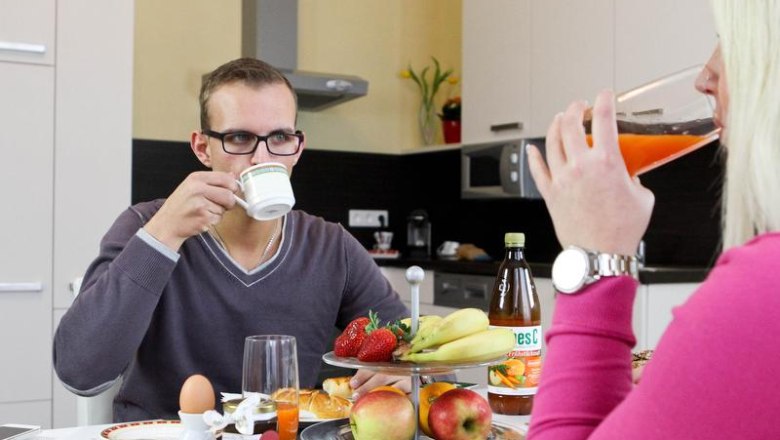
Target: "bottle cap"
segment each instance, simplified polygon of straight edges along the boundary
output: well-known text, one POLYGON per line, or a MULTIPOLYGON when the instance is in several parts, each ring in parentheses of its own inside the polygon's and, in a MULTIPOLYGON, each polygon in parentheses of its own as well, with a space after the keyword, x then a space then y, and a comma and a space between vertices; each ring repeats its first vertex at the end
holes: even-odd
POLYGON ((505 237, 504 241, 506 246, 518 246, 523 247, 525 243, 525 237, 524 233, 513 232, 505 233, 505 237))

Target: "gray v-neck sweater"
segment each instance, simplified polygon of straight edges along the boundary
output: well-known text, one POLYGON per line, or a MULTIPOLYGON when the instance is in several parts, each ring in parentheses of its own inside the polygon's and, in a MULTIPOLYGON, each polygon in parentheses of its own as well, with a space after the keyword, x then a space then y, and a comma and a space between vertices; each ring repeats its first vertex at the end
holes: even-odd
POLYGON ((122 374, 124 381, 114 404, 114 421, 177 417, 179 390, 188 375, 201 373, 210 379, 218 396, 220 392, 240 392, 244 340, 246 336, 261 334, 288 334, 297 337, 300 387, 315 386, 322 355, 329 350, 335 326, 341 328, 370 309, 378 312, 383 321, 408 315, 408 311, 363 247, 341 226, 296 210, 287 215, 284 228, 284 239, 274 259, 257 270, 247 273, 236 265, 207 233, 188 238, 180 249, 178 262, 171 260, 135 234, 160 207, 164 200, 137 204, 121 214, 101 242, 100 254, 87 270, 80 293, 61 321, 54 339, 54 361, 56 372, 67 388, 80 395, 93 395, 103 391, 122 374))

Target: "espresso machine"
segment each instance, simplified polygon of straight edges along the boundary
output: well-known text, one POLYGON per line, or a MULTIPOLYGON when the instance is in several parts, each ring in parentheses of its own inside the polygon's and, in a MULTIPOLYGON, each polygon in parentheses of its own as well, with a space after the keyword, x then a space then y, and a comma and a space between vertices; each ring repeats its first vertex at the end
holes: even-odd
POLYGON ((431 226, 427 211, 417 209, 411 212, 407 218, 407 245, 409 258, 429 258, 431 254, 431 226))

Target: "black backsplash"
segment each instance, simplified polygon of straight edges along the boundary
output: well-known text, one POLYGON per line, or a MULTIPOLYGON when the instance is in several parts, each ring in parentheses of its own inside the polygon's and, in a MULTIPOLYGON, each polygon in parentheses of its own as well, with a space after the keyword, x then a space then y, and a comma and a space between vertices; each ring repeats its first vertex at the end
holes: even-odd
MULTIPOLYGON (((456 150, 406 155, 394 155, 306 150, 291 176, 298 208, 331 221, 348 225, 348 209, 385 209, 389 211, 389 228, 394 234, 393 247, 404 251, 406 240, 406 216, 414 209, 426 209, 431 220, 433 249, 445 240, 474 243, 496 259, 503 255, 503 234, 508 231, 522 231, 527 235, 527 259, 537 262, 550 262, 560 249, 544 201, 516 199, 470 200, 460 198, 460 151, 456 150)), ((709 146, 642 176, 642 182, 656 194, 656 205, 646 237, 647 265, 680 266, 710 266, 718 249, 720 213, 718 204, 722 174, 716 146, 709 146)), ((135 139, 133 143, 132 203, 168 196, 191 171, 204 169, 194 156, 187 143, 135 139)), ((373 229, 348 228, 368 248, 373 242, 373 229)))

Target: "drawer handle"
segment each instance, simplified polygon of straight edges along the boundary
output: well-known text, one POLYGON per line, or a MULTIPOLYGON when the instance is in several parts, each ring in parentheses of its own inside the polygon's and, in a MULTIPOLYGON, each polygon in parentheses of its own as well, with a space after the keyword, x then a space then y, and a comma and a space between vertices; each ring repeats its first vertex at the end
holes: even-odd
POLYGON ((19 283, 0 283, 0 292, 39 292, 43 291, 43 282, 21 282, 19 283))
POLYGON ((490 130, 494 132, 502 131, 507 130, 512 130, 516 129, 520 130, 524 127, 522 122, 510 122, 512 123, 495 124, 490 126, 490 130))
POLYGON ((22 43, 12 42, 0 41, 0 50, 4 51, 8 51, 29 53, 33 53, 44 54, 46 51, 46 46, 41 44, 22 43))

